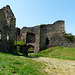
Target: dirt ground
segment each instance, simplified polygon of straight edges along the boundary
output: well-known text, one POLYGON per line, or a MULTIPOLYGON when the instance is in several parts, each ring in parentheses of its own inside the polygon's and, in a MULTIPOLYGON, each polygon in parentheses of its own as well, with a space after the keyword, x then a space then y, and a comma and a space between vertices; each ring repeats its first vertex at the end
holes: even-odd
POLYGON ((36 62, 40 62, 46 65, 46 66, 43 71, 47 72, 48 74, 49 75, 75 75, 75 61, 69 60, 65 60, 53 58, 41 57, 39 58, 33 58, 31 59, 38 61, 36 62))

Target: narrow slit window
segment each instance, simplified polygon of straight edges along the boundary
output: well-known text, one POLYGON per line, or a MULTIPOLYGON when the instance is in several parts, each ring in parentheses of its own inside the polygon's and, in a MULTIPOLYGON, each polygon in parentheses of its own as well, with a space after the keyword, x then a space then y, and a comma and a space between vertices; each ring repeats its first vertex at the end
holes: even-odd
POLYGON ((9 33, 7 33, 7 43, 9 43, 9 33))
POLYGON ((2 34, 0 30, 0 41, 1 43, 2 34))

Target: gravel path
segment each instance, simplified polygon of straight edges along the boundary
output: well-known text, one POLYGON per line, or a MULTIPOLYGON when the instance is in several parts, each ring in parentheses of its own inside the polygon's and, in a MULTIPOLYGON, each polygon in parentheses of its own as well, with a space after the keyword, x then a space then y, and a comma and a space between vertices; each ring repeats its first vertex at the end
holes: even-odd
POLYGON ((53 58, 41 57, 39 58, 33 58, 31 59, 38 61, 36 62, 40 62, 46 65, 44 69, 44 71, 48 73, 48 75, 75 75, 75 61, 69 60, 65 60, 53 58))

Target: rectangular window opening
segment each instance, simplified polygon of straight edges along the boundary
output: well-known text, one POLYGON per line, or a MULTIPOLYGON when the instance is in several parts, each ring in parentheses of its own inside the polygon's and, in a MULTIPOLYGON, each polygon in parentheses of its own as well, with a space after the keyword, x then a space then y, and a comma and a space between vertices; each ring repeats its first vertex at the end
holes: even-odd
POLYGON ((0 44, 1 42, 2 36, 2 32, 0 30, 0 44))
POLYGON ((7 45, 9 42, 9 33, 7 33, 7 45))

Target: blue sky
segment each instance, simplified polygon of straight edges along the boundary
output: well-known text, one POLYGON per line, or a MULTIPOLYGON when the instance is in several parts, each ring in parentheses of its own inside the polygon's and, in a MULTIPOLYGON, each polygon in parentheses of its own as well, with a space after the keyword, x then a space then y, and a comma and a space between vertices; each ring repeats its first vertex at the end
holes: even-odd
POLYGON ((12 10, 15 15, 16 19, 16 26, 21 28, 25 26, 28 27, 30 27, 42 24, 51 24, 58 20, 64 20, 65 22, 65 30, 67 33, 71 33, 75 35, 75 0, 0 0, 0 8, 1 8, 7 5, 11 5, 10 6, 12 10))

